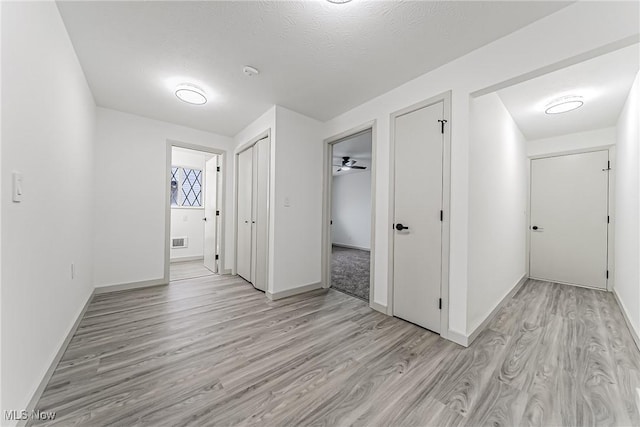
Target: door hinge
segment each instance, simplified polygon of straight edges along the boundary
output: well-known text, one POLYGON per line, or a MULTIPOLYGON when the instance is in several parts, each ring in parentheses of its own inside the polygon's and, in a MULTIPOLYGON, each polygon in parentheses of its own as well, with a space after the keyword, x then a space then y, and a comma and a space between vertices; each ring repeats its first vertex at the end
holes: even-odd
POLYGON ((439 123, 441 123, 441 133, 444 134, 445 125, 447 122, 447 120, 443 119, 442 120, 438 120, 439 123))
POLYGON ((607 163, 607 168, 605 169, 601 169, 604 171, 610 171, 611 169, 611 165, 609 160, 607 163))
POLYGON ((607 216, 607 223, 610 223, 610 216, 607 216))
POLYGON ((443 299, 439 298, 439 309, 442 309, 442 300, 443 299))
POLYGON ((219 259, 219 255, 217 253, 215 256, 215 260, 218 260, 219 259))
POLYGON ((609 270, 606 270, 606 277, 608 280, 609 276, 609 270))
POLYGON ((219 166, 217 166, 216 169, 217 172, 220 172, 221 171, 221 167, 219 166))
POLYGON ((442 222, 444 217, 443 210, 441 210, 440 213, 440 221, 442 222))
POLYGON ((216 216, 219 216, 220 215, 220 211, 218 210, 216 210, 216 216))

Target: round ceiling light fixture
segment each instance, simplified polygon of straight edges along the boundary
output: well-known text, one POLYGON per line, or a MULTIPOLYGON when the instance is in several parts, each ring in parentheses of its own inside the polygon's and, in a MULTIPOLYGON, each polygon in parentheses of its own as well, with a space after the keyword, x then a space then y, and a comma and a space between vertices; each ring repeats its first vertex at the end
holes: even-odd
POLYGON ((335 4, 342 4, 347 3, 353 0, 326 0, 329 2, 335 4))
POLYGON ((584 103, 583 98, 579 96, 563 96, 565 97, 558 98, 546 105, 545 109, 545 113, 550 115, 553 114, 559 114, 571 111, 581 107, 584 103))
POLYGON ((191 104, 198 105, 202 105, 206 103, 207 99, 204 91, 200 88, 194 85, 185 83, 178 85, 175 89, 175 94, 177 98, 184 102, 191 104))

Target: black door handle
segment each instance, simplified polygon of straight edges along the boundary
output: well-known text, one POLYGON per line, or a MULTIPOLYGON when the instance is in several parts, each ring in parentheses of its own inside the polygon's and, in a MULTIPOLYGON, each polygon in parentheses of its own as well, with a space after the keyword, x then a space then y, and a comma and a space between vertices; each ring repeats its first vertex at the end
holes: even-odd
POLYGON ((396 223, 396 227, 395 225, 396 230, 400 231, 405 229, 409 229, 409 227, 402 225, 404 224, 399 223, 397 225, 396 223))

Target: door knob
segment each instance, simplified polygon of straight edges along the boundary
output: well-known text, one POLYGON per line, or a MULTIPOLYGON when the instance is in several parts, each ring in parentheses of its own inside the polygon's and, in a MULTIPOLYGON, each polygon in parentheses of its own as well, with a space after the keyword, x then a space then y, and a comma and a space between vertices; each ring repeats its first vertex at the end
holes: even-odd
POLYGON ((537 226, 533 225, 535 226, 532 226, 532 230, 536 231, 538 230, 542 230, 544 229, 537 226))
POLYGON ((207 221, 207 218, 206 217, 201 219, 204 221, 207 221))
POLYGON ((398 224, 397 223, 395 227, 396 229, 396 230, 400 231, 405 229, 409 229, 409 227, 407 226, 402 225, 404 224, 399 223, 398 224))

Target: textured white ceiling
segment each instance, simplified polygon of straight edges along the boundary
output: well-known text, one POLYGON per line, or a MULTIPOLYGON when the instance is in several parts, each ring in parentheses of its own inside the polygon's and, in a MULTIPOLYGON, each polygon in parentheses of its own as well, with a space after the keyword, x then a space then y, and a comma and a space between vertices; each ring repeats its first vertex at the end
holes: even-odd
POLYGON ((498 91, 499 96, 526 138, 532 140, 607 127, 615 125, 626 100, 635 77, 639 69, 639 46, 637 44, 595 58, 498 91), (575 95, 584 97, 584 105, 580 108, 566 113, 551 115, 545 114, 545 106, 554 99, 568 95, 575 95))
POLYGON ((172 1, 58 1, 58 6, 98 105, 228 135, 235 134, 275 103, 323 121, 342 113, 405 82, 556 11, 570 3, 557 1, 373 1, 357 0, 341 5, 324 1, 172 1), (204 106, 198 107, 178 102, 171 89, 183 80, 199 84, 209 93, 210 101, 204 106), (242 65, 252 65, 262 70, 259 76, 248 78, 241 73, 242 65))

